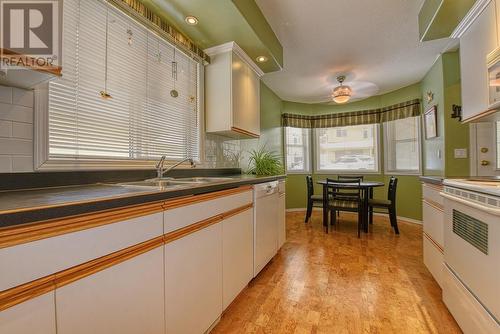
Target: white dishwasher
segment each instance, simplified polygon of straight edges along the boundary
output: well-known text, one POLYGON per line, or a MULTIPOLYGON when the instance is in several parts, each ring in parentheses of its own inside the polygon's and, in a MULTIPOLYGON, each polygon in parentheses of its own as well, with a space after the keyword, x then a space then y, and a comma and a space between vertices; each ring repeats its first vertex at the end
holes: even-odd
POLYGON ((273 257, 277 253, 278 247, 278 206, 279 194, 277 181, 254 185, 254 278, 258 274, 273 257))

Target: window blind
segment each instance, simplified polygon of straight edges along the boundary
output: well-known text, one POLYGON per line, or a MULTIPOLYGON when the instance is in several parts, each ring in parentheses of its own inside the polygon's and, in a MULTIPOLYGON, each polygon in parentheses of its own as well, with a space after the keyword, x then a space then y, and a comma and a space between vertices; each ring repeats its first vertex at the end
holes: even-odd
POLYGON ((49 133, 49 159, 132 160, 155 160, 165 154, 169 160, 177 160, 187 157, 199 159, 199 115, 198 98, 199 64, 148 29, 119 10, 102 0, 65 0, 64 6, 63 55, 63 76, 49 83, 48 119, 49 133), (111 98, 102 98, 100 91, 106 92, 111 98), (178 94, 175 98, 170 92, 175 89, 178 94))

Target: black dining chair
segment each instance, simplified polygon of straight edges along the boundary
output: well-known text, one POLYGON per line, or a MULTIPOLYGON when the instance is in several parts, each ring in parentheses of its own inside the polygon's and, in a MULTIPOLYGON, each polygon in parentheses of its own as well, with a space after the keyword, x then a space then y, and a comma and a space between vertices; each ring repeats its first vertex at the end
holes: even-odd
POLYGON ((323 205, 323 196, 321 195, 315 195, 314 192, 314 188, 312 176, 308 175, 306 176, 307 192, 307 207, 305 219, 306 224, 309 220, 311 216, 313 207, 322 207, 323 205))
POLYGON ((359 238, 362 225, 363 209, 360 184, 360 180, 337 180, 327 179, 327 185, 326 183, 328 198, 328 209, 330 212, 331 225, 336 225, 336 212, 341 211, 354 212, 358 212, 358 236, 359 238), (350 185, 353 187, 346 188, 342 187, 342 185, 350 185), (344 191, 348 189, 350 191, 344 191))
MULTIPOLYGON (((337 178, 339 180, 354 180, 354 181, 358 180, 362 182, 364 180, 364 176, 360 175, 338 175, 337 178)), ((340 211, 337 212, 337 217, 340 217, 340 211)), ((350 192, 349 190, 345 189, 344 189, 341 191, 350 192)))
POLYGON ((392 226, 396 234, 399 234, 399 230, 397 222, 396 203, 396 194, 398 179, 393 176, 390 179, 388 189, 388 194, 387 199, 369 199, 368 203, 369 209, 369 217, 370 225, 373 221, 373 212, 374 208, 379 208, 387 210, 389 214, 391 226, 392 226))

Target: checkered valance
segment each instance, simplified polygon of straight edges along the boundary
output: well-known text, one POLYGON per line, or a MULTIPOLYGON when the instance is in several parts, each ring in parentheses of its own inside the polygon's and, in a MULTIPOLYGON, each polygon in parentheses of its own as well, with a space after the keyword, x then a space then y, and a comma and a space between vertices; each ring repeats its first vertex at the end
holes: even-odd
POLYGON ((286 127, 307 128, 322 128, 337 127, 355 125, 380 123, 405 118, 419 116, 421 113, 420 100, 417 99, 377 109, 349 112, 345 112, 312 116, 286 113, 282 114, 282 125, 286 127))

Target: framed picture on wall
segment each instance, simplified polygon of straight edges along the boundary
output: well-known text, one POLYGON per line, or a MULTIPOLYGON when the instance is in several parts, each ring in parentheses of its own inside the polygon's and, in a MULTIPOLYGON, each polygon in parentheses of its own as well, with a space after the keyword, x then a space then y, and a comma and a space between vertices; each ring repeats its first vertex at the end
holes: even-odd
POLYGON ((434 138, 438 136, 437 129, 437 108, 436 104, 425 111, 424 116, 425 138, 428 139, 434 138))

